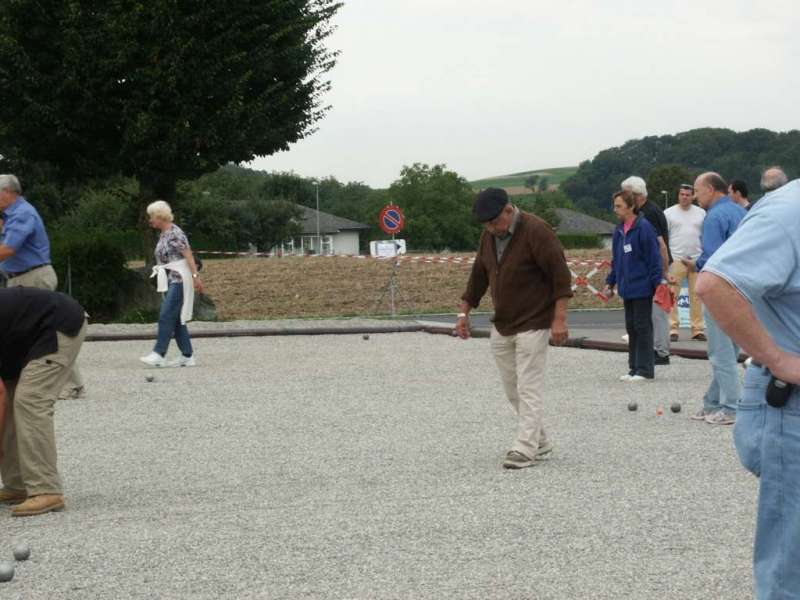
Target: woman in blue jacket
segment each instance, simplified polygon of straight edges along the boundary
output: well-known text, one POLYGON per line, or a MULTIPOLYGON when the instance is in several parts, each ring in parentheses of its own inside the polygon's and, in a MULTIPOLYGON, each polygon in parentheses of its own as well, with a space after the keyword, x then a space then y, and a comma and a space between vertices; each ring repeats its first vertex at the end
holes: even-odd
POLYGON ((655 230, 646 219, 638 215, 633 195, 629 192, 616 192, 613 197, 615 213, 621 222, 614 233, 612 252, 613 256, 611 270, 607 278, 606 295, 610 297, 617 291, 624 301, 626 328, 629 338, 629 373, 620 377, 622 381, 641 381, 654 379, 654 364, 652 310, 653 297, 663 278, 663 265, 655 230))

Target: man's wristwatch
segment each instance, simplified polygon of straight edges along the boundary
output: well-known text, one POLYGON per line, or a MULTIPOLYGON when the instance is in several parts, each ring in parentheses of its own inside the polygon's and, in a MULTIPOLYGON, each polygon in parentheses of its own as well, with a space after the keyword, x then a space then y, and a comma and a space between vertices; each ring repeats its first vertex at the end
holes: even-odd
POLYGON ((462 313, 458 313, 457 318, 465 318, 467 317, 467 313, 461 312, 462 313))
POLYGON ((192 278, 195 279, 197 279, 199 277, 199 273, 194 273, 193 275, 192 273, 192 278))

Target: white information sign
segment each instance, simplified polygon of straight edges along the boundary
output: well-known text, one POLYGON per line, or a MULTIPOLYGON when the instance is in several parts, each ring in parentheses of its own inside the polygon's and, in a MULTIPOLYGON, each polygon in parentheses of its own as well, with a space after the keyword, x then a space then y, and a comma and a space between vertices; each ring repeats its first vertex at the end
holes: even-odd
POLYGON ((393 240, 388 240, 370 241, 370 255, 373 257, 388 258, 406 254, 406 241, 401 239, 397 239, 393 240))

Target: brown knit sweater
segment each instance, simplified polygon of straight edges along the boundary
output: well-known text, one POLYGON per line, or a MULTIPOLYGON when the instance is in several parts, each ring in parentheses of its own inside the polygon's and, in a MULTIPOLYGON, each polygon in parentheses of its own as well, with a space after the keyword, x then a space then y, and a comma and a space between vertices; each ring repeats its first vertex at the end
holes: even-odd
POLYGON ((493 323, 500 334, 507 336, 530 330, 550 329, 553 320, 556 299, 572 296, 571 275, 566 263, 563 248, 555 234, 546 222, 529 213, 521 212, 521 218, 498 264, 494 236, 485 230, 481 237, 476 257, 463 299, 475 309, 489 286, 495 309, 493 323))

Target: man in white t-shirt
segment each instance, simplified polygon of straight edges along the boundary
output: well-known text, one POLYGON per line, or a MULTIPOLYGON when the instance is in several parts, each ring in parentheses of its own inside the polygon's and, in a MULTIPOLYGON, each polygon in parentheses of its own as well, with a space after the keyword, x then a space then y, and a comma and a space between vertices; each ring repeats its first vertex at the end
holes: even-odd
MULTIPOLYGON (((663 212, 668 222, 670 250, 674 260, 670 267, 670 273, 676 282, 672 290, 678 297, 682 282, 687 277, 688 282, 692 339, 702 341, 706 340, 702 306, 695 290, 697 271, 692 260, 696 260, 701 255, 701 234, 706 211, 693 204, 694 187, 688 184, 682 184, 679 190, 678 203, 663 212)), ((670 341, 679 340, 679 327, 680 323, 677 304, 671 312, 670 341)))

